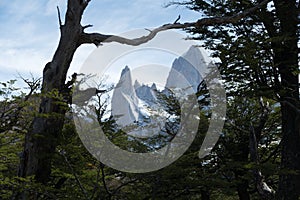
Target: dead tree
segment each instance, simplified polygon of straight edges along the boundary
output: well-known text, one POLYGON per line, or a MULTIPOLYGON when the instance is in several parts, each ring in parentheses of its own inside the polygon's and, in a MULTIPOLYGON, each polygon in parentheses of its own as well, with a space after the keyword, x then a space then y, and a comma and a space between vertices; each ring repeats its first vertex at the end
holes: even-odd
POLYGON ((129 39, 117 36, 98 33, 87 33, 84 31, 92 25, 81 25, 82 16, 86 8, 91 0, 68 0, 64 23, 62 21, 60 13, 58 8, 58 13, 60 29, 61 34, 58 46, 52 60, 46 64, 43 71, 42 94, 38 115, 34 119, 31 128, 26 136, 23 155, 21 161, 19 172, 19 176, 25 177, 34 175, 37 182, 45 184, 49 181, 51 172, 51 161, 57 145, 59 136, 63 127, 65 114, 67 110, 67 106, 62 105, 69 103, 63 101, 66 94, 65 90, 70 88, 70 84, 66 83, 67 72, 73 59, 74 54, 79 47, 84 44, 95 44, 97 47, 103 43, 116 42, 127 45, 132 45, 136 46, 147 42, 155 37, 159 32, 171 29, 182 29, 190 27, 197 27, 229 23, 236 23, 241 19, 248 15, 267 3, 268 1, 266 0, 254 7, 232 16, 199 19, 198 21, 189 23, 179 23, 177 19, 173 24, 166 24, 153 30, 149 30, 149 34, 135 39, 129 39))

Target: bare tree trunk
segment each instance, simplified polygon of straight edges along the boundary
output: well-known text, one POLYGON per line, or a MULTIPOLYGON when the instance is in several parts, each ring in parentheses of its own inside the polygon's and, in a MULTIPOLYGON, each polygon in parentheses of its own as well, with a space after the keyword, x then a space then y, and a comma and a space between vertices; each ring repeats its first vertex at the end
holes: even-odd
POLYGON ((66 106, 62 106, 62 103, 66 103, 61 99, 67 92, 69 84, 66 84, 66 76, 75 52, 80 45, 85 44, 94 44, 97 46, 104 42, 116 42, 128 45, 139 45, 147 42, 156 36, 158 32, 173 29, 181 29, 189 27, 195 27, 208 26, 213 24, 236 23, 244 17, 254 12, 262 6, 266 4, 269 0, 266 0, 254 7, 232 16, 221 18, 217 17, 213 18, 206 18, 200 19, 196 22, 186 23, 182 24, 177 21, 172 24, 166 24, 150 31, 148 35, 133 39, 128 39, 117 36, 100 34, 101 33, 86 33, 83 31, 91 25, 81 26, 81 21, 82 15, 91 0, 68 0, 64 25, 59 14, 59 18, 61 34, 60 40, 57 49, 51 62, 47 63, 43 71, 42 98, 39 110, 39 114, 33 120, 31 129, 26 136, 23 155, 21 161, 19 172, 19 176, 24 177, 34 175, 36 180, 41 183, 45 184, 50 180, 51 166, 51 162, 64 122, 64 116, 66 112, 66 106))
POLYGON ((296 7, 296 1, 294 0, 289 1, 279 0, 273 0, 276 10, 276 14, 280 21, 280 29, 278 32, 274 24, 276 18, 270 12, 264 11, 261 19, 265 26, 271 38, 279 38, 279 40, 275 40, 271 42, 272 47, 274 54, 274 68, 278 70, 278 78, 275 74, 275 91, 279 94, 281 103, 282 123, 282 135, 281 167, 285 172, 289 171, 298 173, 298 175, 291 173, 282 173, 280 177, 279 186, 277 193, 277 199, 283 200, 298 200, 300 188, 300 178, 299 174, 300 170, 300 138, 299 99, 299 85, 298 72, 299 68, 298 61, 298 40, 297 31, 298 21, 297 17, 299 8, 296 7))
MULTIPOLYGON (((269 114, 268 109, 264 109, 263 103, 261 103, 263 112, 262 113, 260 121, 261 126, 254 128, 252 125, 250 128, 250 136, 249 141, 250 157, 251 161, 257 164, 258 165, 259 164, 258 145, 257 140, 257 136, 260 136, 261 134, 269 114)), ((253 169, 254 178, 256 183, 255 185, 259 195, 260 195, 261 199, 269 200, 273 200, 275 195, 275 191, 267 185, 267 184, 264 179, 264 177, 259 169, 253 169)))
POLYGON ((67 12, 65 18, 65 23, 63 26, 60 21, 61 36, 58 47, 51 62, 47 63, 43 71, 42 98, 39 110, 39 114, 33 120, 31 129, 26 136, 24 151, 20 166, 19 175, 23 177, 34 175, 37 181, 43 183, 47 183, 49 180, 51 169, 51 159, 55 151, 57 145, 57 141, 64 123, 64 117, 66 110, 66 106, 62 105, 62 101, 63 95, 66 91, 68 89, 65 83, 68 70, 76 50, 80 44, 80 37, 83 31, 83 28, 80 23, 83 12, 88 3, 87 1, 73 0, 69 0, 67 12))
MULTIPOLYGON (((236 188, 239 198, 239 200, 250 200, 250 195, 248 190, 249 186, 249 181, 244 178, 246 171, 241 169, 235 169, 234 172, 236 179, 237 183, 236 188)), ((241 152, 235 159, 236 161, 241 162, 247 162, 248 160, 249 151, 247 147, 247 143, 248 141, 246 138, 245 142, 241 143, 238 149, 242 151, 241 152)))

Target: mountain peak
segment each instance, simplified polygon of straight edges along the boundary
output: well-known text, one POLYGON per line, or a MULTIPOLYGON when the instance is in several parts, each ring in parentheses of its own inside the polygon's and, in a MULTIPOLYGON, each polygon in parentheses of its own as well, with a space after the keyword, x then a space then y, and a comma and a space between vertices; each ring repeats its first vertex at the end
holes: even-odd
POLYGON ((134 88, 135 90, 140 87, 141 87, 141 85, 136 79, 134 83, 134 88))
POLYGON ((129 67, 126 65, 124 69, 123 69, 121 73, 121 77, 125 74, 130 71, 129 67))
POLYGON ((117 86, 113 92, 112 101, 112 105, 114 105, 112 110, 112 114, 115 118, 118 124, 122 127, 124 127, 133 123, 139 119, 139 115, 140 115, 138 107, 138 99, 136 95, 135 91, 132 85, 131 73, 129 68, 127 65, 122 71, 120 79, 118 83, 117 82, 117 86))
POLYGON ((199 47, 195 46, 191 46, 188 50, 182 57, 184 59, 190 63, 194 68, 203 68, 199 71, 201 71, 201 74, 206 70, 202 69, 206 67, 204 66, 207 66, 208 61, 206 60, 205 59, 202 52, 200 51, 199 47))
POLYGON ((151 90, 157 90, 156 84, 154 82, 151 87, 151 90))
POLYGON ((179 89, 188 90, 187 93, 197 92, 197 88, 200 83, 202 79, 202 70, 206 68, 206 64, 201 52, 199 48, 195 46, 191 46, 188 50, 184 55, 174 60, 171 70, 167 79, 166 86, 164 87, 171 89, 179 89))

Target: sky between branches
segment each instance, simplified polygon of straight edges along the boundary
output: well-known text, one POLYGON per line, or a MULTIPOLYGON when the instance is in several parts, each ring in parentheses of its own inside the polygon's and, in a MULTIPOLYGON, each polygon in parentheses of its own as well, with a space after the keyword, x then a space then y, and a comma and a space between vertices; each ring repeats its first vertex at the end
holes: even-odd
MULTIPOLYGON (((1 50, 0 57, 0 81, 3 82, 17 77, 19 72, 23 77, 28 77, 31 72, 36 78, 42 75, 43 66, 51 59, 57 46, 60 34, 59 30, 56 6, 59 6, 63 17, 66 9, 66 4, 67 0, 16 0, 6 1, 2 0, 0 3, 0 46, 1 50)), ((120 0, 92 0, 85 12, 82 23, 84 25, 93 23, 94 27, 86 30, 90 32, 99 32, 107 34, 116 34, 140 28, 147 28, 156 27, 166 23, 170 23, 174 22, 178 15, 181 14, 181 22, 190 21, 194 21, 200 17, 199 13, 175 6, 167 8, 162 7, 170 1, 168 0, 132 0, 128 1, 120 0)), ((95 48, 93 45, 86 45, 79 48, 75 56, 70 69, 70 73, 78 71, 84 61, 95 48)))

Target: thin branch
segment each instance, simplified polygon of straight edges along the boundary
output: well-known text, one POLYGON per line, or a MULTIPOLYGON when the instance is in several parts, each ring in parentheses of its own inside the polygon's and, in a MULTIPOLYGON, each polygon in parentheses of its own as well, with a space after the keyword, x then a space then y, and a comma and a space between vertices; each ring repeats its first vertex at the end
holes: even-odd
POLYGON ((135 179, 128 181, 122 184, 115 189, 112 194, 114 195, 115 194, 123 187, 130 184, 135 182, 139 180, 138 179, 135 179))
MULTIPOLYGON (((256 182, 256 187, 258 191, 258 192, 262 198, 267 200, 275 198, 274 197, 275 191, 270 187, 267 184, 264 179, 264 177, 259 169, 254 169, 253 172, 256 182)), ((261 163, 259 162, 258 147, 255 129, 252 124, 251 126, 250 129, 249 145, 250 153, 250 157, 251 161, 257 164, 261 163)))
POLYGON ((264 160, 260 162, 262 163, 266 163, 267 162, 274 156, 278 153, 282 144, 282 139, 276 147, 275 150, 270 153, 270 155, 264 160))
POLYGON ((243 133, 244 133, 248 134, 249 132, 241 128, 239 128, 241 127, 235 124, 235 123, 230 120, 226 121, 234 128, 243 133))
POLYGON ((102 177, 102 181, 104 188, 106 192, 109 196, 110 198, 112 195, 112 194, 108 188, 106 182, 105 177, 104 166, 101 162, 100 165, 101 173, 102 177))
POLYGON ((63 157, 65 160, 65 161, 70 169, 72 173, 75 178, 75 179, 84 195, 86 199, 89 199, 86 191, 81 183, 81 182, 73 168, 66 155, 65 156, 65 152, 61 151, 60 153, 63 157))
POLYGON ((83 29, 84 30, 88 28, 94 27, 92 26, 94 25, 89 24, 87 25, 86 25, 82 27, 83 29))
POLYGON ((181 17, 180 14, 176 20, 175 20, 173 24, 177 24, 181 17))
POLYGON ((253 7, 235 15, 226 17, 218 17, 202 18, 195 22, 177 23, 177 19, 174 24, 166 24, 152 30, 148 35, 133 39, 128 39, 123 37, 112 35, 107 35, 99 33, 82 33, 81 38, 78 44, 96 44, 94 45, 99 46, 103 43, 115 42, 128 45, 135 46, 148 42, 152 39, 160 32, 172 29, 185 29, 194 27, 199 28, 205 26, 209 26, 227 24, 234 24, 239 22, 243 18, 258 10, 258 9, 267 4, 271 0, 265 0, 253 7))
POLYGON ((173 6, 179 7, 180 6, 187 6, 193 4, 191 2, 185 1, 181 2, 177 1, 171 1, 163 5, 163 8, 167 8, 173 6))
POLYGON ((28 94, 25 97, 23 101, 25 102, 29 100, 29 99, 32 95, 40 86, 41 82, 41 78, 34 78, 34 77, 31 73, 31 80, 25 78, 21 75, 19 73, 19 78, 21 78, 28 86, 30 90, 28 94))
POLYGON ((101 168, 100 170, 101 166, 101 162, 97 168, 96 183, 95 181, 93 192, 90 198, 90 200, 94 199, 95 193, 96 195, 97 188, 99 188, 99 183, 98 185, 100 174, 100 172, 101 168))
POLYGON ((62 21, 60 10, 58 5, 57 7, 57 11, 58 15, 59 23, 60 28, 63 26, 62 21))
MULTIPOLYGON (((13 138, 8 142, 0 144, 0 148, 1 147, 11 144, 17 140, 18 138, 19 140, 19 137, 15 137, 13 138)), ((2 132, 1 134, 3 134, 2 132)), ((1 137, 1 139, 2 139, 2 138, 1 137)))

